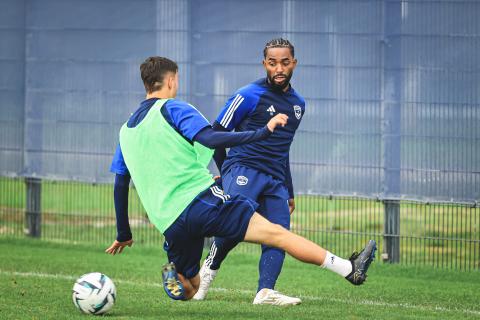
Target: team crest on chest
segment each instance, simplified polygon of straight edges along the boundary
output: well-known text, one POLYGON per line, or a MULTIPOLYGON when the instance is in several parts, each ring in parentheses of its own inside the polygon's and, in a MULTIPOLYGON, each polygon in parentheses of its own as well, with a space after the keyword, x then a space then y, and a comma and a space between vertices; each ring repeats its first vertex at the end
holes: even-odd
POLYGON ((295 116, 299 121, 301 117, 302 116, 301 111, 302 111, 300 106, 298 105, 294 105, 293 107, 295 115, 295 116))

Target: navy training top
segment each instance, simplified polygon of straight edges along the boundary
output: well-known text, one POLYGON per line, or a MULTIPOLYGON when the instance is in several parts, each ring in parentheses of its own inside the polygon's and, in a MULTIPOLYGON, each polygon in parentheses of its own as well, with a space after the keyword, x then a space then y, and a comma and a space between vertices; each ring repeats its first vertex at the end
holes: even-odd
POLYGON ((277 127, 272 135, 267 139, 243 145, 232 147, 229 151, 222 167, 222 172, 228 171, 231 167, 240 165, 253 168, 288 183, 288 164, 290 147, 297 129, 305 112, 305 100, 291 87, 285 92, 272 88, 268 83, 266 78, 262 78, 238 90, 227 102, 215 122, 228 131, 243 131, 256 130, 266 125, 271 118, 281 112, 289 117, 286 127, 277 127))

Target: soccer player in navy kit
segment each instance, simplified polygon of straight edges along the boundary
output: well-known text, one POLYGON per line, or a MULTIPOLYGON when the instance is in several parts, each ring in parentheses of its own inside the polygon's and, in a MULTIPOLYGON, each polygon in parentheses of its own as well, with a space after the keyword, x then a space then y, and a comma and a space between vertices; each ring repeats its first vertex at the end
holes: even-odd
POLYGON ((169 261, 162 270, 163 288, 170 298, 177 300, 188 300, 194 296, 200 285, 200 261, 205 237, 218 236, 236 243, 246 241, 280 248, 303 262, 315 264, 339 274, 356 286, 365 282, 367 269, 374 258, 376 244, 372 239, 360 254, 354 254, 348 261, 336 256, 312 242, 270 222, 256 212, 258 204, 242 195, 231 195, 224 193, 221 186, 213 180, 207 166, 211 159, 214 148, 236 146, 266 139, 282 126, 286 126, 288 117, 279 113, 258 129, 232 133, 214 131, 206 119, 191 104, 175 99, 178 86, 178 66, 174 61, 160 57, 150 57, 139 67, 147 94, 146 98, 120 130, 120 142, 113 159, 111 171, 115 173, 114 198, 117 223, 117 238, 105 252, 113 255, 121 253, 126 246, 132 246, 133 240, 128 219, 128 191, 130 179, 134 182, 139 196, 150 220, 165 237, 164 245, 169 261))
MULTIPOLYGON (((258 211, 271 222, 282 226, 286 229, 290 229, 290 216, 295 207, 291 173, 289 163, 289 149, 305 111, 305 101, 289 84, 297 61, 294 57, 294 47, 288 40, 274 39, 265 44, 263 65, 268 76, 239 89, 227 102, 212 127, 220 131, 233 131, 240 132, 262 128, 275 114, 284 113, 289 117, 287 125, 278 129, 267 139, 231 148, 225 160, 225 149, 218 147, 214 156, 222 175, 224 191, 230 194, 241 194, 258 202, 260 206, 258 211)), ((273 290, 283 264, 285 252, 276 248, 263 246, 259 266, 258 292, 253 304, 267 304, 280 305, 299 304, 302 300, 281 294, 273 290)), ((236 245, 226 238, 215 238, 201 271, 201 288, 193 299, 204 300, 209 287, 227 254, 236 245)))

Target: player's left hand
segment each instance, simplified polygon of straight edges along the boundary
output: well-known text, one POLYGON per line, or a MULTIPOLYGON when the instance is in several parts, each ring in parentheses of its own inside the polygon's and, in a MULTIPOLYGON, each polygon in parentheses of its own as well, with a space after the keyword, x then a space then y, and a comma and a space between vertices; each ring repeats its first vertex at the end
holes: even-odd
POLYGON ((131 247, 133 243, 133 239, 131 239, 126 241, 120 242, 116 240, 113 243, 110 247, 105 250, 106 253, 113 255, 118 254, 116 253, 120 254, 126 246, 131 247))
POLYGON ((292 198, 288 200, 288 204, 290 213, 291 215, 295 209, 295 203, 294 198, 292 198))

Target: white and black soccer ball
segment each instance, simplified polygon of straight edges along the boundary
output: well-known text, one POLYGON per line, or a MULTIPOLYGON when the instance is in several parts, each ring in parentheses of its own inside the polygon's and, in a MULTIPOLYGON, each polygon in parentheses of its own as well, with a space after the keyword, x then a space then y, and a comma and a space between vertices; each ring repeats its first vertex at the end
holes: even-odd
POLYGON ((73 301, 76 307, 84 313, 98 315, 103 314, 111 310, 115 302, 116 296, 116 289, 112 280, 104 274, 97 272, 86 274, 77 279, 73 288, 73 301))

